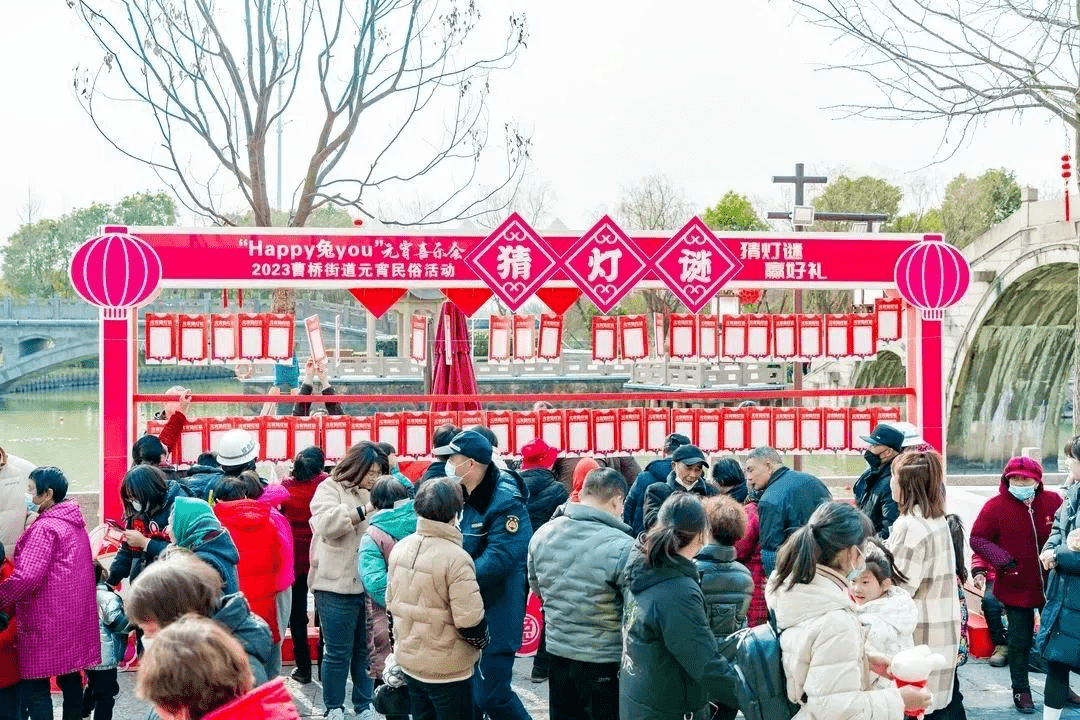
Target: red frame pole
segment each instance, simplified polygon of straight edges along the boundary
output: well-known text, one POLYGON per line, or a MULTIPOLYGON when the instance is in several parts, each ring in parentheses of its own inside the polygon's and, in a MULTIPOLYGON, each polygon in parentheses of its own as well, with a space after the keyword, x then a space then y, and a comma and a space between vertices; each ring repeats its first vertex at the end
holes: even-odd
POLYGON ((101 313, 101 373, 100 388, 102 469, 100 518, 120 519, 123 511, 118 488, 128 467, 128 457, 134 423, 132 413, 133 404, 127 400, 133 396, 132 376, 134 371, 132 367, 132 311, 126 308, 102 308, 101 313))

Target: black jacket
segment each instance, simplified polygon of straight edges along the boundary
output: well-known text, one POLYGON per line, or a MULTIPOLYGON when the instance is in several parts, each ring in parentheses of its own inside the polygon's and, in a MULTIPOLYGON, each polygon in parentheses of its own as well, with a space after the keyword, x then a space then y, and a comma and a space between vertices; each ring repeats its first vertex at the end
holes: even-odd
POLYGON ((174 500, 178 497, 189 496, 193 494, 185 483, 170 479, 161 506, 125 519, 126 528, 137 530, 150 540, 145 549, 133 548, 123 542, 111 565, 108 578, 108 585, 115 586, 125 579, 134 580, 146 565, 154 561, 170 543, 163 533, 169 522, 174 500))
POLYGON ((1080 484, 1074 484, 1067 490, 1064 502, 1058 509, 1049 538, 1042 551, 1055 550, 1056 566, 1050 573, 1045 589, 1046 603, 1041 612, 1040 629, 1032 648, 1046 659, 1065 663, 1075 669, 1080 662, 1080 578, 1080 552, 1069 550, 1066 542, 1069 534, 1080 526, 1080 484))
POLYGON ((776 553, 791 534, 805 525, 818 506, 832 499, 831 493, 821 480, 807 473, 797 472, 783 466, 773 473, 767 486, 758 502, 763 571, 768 578, 775 566, 776 553))
POLYGON ((630 593, 624 626, 624 648, 622 669, 620 673, 620 720, 670 720, 704 709, 710 695, 727 697, 733 688, 731 665, 719 652, 713 635, 709 631, 704 597, 698 582, 698 571, 692 562, 683 558, 666 559, 657 567, 649 567, 640 549, 635 548, 627 569, 630 593))
POLYGON ((243 593, 226 594, 221 598, 220 605, 212 619, 227 630, 240 644, 247 655, 256 687, 272 679, 271 673, 277 670, 272 661, 274 646, 272 635, 269 626, 261 618, 250 611, 250 607, 243 593))
MULTIPOLYGON (((676 479, 675 471, 673 469, 664 483, 655 483, 646 488, 644 507, 644 527, 646 531, 655 524, 660 508, 665 500, 672 494, 676 492, 688 492, 676 479)), ((704 498, 720 494, 719 488, 702 477, 689 491, 704 498)))
POLYGON ((853 492, 858 508, 869 517, 873 524, 876 535, 882 539, 888 538, 892 525, 899 516, 898 506, 892 496, 890 484, 891 474, 891 461, 880 465, 876 468, 868 468, 860 477, 854 485, 853 492))
POLYGON ((754 590, 754 582, 750 571, 736 560, 736 548, 709 543, 694 559, 701 576, 701 587, 704 595, 709 623, 714 636, 718 642, 737 630, 746 626, 747 613, 754 590))
POLYGON ((534 533, 545 523, 550 519, 557 508, 568 500, 569 496, 564 486, 556 480, 552 471, 545 468, 533 468, 518 472, 527 487, 528 491, 527 508, 530 520, 534 533))
POLYGON ((646 491, 648 487, 655 483, 664 483, 673 470, 672 461, 668 458, 662 458, 650 462, 643 471, 638 474, 629 491, 624 504, 624 510, 623 521, 632 528, 634 537, 639 535, 645 530, 644 511, 644 506, 646 491))

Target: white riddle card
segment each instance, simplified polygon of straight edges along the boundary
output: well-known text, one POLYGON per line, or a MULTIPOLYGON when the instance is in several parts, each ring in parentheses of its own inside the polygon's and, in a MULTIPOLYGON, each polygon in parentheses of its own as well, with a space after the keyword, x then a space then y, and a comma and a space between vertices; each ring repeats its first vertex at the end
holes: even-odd
POLYGON ((544 357, 553 357, 559 354, 559 332, 557 327, 542 327, 540 337, 540 350, 539 354, 544 357))
POLYGON ((184 328, 181 333, 181 358, 192 360, 202 360, 205 356, 205 336, 203 328, 184 328))
POLYGON ((643 328, 628 328, 623 335, 623 341, 624 345, 623 352, 624 357, 637 358, 643 357, 647 355, 645 337, 643 328))
POLYGON ((213 334, 214 353, 215 357, 224 359, 233 358, 237 356, 235 345, 235 332, 233 327, 219 327, 214 329, 213 334))
POLYGON ((270 327, 268 330, 268 356, 278 358, 292 356, 292 350, 289 346, 290 332, 288 328, 278 327, 270 327))
POLYGON ((150 356, 156 358, 165 358, 171 353, 172 329, 168 327, 151 327, 149 331, 150 335, 149 340, 150 356))
POLYGON ((623 421, 620 425, 620 432, 622 448, 620 449, 640 448, 640 440, 639 433, 640 423, 636 421, 623 421))
POLYGON ((615 355, 615 333, 613 330, 601 329, 595 332, 596 352, 595 354, 598 359, 614 359, 615 355))
POLYGON ((691 354, 693 347, 693 339, 694 327, 674 327, 672 334, 672 342, 671 355, 678 357, 680 356, 685 357, 691 354))
POLYGON ((263 334, 263 330, 260 325, 255 327, 243 327, 241 330, 241 356, 248 358, 259 358, 263 357, 263 350, 262 346, 263 334))

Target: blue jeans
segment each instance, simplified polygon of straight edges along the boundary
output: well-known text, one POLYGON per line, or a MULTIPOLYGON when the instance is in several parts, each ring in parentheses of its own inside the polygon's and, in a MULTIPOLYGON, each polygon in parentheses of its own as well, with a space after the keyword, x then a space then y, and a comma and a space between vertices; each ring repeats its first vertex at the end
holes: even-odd
POLYGON ((482 656, 478 666, 480 670, 473 675, 473 689, 477 710, 476 718, 482 718, 485 713, 491 720, 532 720, 530 716, 511 686, 512 670, 515 657, 513 653, 489 654, 485 652, 482 656))
POLYGON ((371 705, 374 682, 367 675, 368 664, 364 594, 342 594, 316 590, 314 594, 316 606, 321 619, 325 644, 322 662, 323 699, 327 710, 344 708, 346 679, 351 674, 353 684, 352 701, 355 712, 359 713, 371 705))

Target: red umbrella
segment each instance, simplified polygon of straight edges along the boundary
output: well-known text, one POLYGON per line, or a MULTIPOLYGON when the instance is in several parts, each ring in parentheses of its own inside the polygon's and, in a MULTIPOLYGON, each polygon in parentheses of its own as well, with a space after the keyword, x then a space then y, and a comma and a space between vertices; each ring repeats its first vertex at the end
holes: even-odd
MULTIPOLYGON (((465 315, 456 305, 448 301, 443 303, 438 316, 432 363, 434 363, 432 387, 432 394, 461 395, 474 395, 479 393, 471 355, 472 345, 465 315)), ((480 404, 474 401, 432 403, 432 411, 456 410, 480 410, 480 404)))

